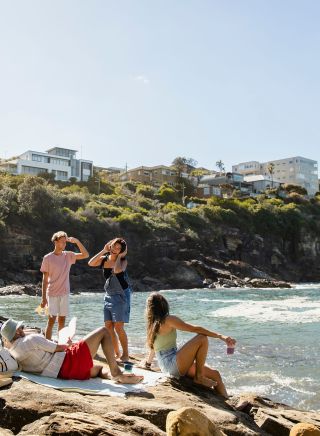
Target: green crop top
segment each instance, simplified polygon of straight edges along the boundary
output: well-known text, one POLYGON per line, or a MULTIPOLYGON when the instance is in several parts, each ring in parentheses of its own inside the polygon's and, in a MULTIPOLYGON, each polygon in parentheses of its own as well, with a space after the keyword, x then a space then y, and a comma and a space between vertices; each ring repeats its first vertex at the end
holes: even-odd
POLYGON ((154 346, 154 351, 156 352, 166 350, 171 348, 176 347, 176 342, 177 334, 176 329, 172 329, 169 333, 165 334, 157 334, 156 338, 155 338, 153 346, 154 346))

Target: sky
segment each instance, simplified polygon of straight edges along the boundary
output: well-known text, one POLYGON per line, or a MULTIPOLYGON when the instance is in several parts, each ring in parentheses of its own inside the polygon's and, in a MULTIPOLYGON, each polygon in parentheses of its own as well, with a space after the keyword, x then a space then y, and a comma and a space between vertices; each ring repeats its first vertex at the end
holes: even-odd
POLYGON ((196 159, 199 166, 216 170, 216 161, 222 160, 227 170, 234 164, 250 160, 266 161, 299 155, 320 161, 320 55, 320 2, 316 0, 124 0, 0 0, 0 157, 8 158, 28 150, 45 151, 54 146, 76 149, 80 158, 93 160, 96 166, 133 168, 139 166, 168 165, 178 156, 196 159))

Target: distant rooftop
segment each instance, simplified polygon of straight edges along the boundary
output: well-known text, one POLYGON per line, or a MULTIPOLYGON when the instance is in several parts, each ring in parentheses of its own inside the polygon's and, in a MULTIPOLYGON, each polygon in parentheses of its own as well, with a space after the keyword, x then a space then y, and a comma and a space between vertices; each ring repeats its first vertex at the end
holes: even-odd
POLYGON ((63 147, 53 147, 45 151, 48 153, 49 153, 54 150, 64 150, 74 152, 78 152, 78 150, 71 149, 63 147))

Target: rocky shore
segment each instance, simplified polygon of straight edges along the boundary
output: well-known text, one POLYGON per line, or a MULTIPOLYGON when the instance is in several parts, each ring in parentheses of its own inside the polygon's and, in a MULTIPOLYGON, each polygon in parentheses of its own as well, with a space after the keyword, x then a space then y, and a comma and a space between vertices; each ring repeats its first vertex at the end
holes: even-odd
MULTIPOLYGON (((277 279, 265 272, 239 261, 231 261, 225 262, 209 257, 204 257, 200 259, 182 260, 173 260, 165 257, 156 259, 154 269, 158 268, 158 273, 150 274, 141 274, 141 278, 131 277, 131 281, 134 291, 141 292, 149 292, 154 290, 177 289, 207 288, 214 289, 235 287, 240 288, 290 288, 291 284, 285 281, 277 279)), ((41 295, 41 276, 39 272, 34 270, 27 270, 15 275, 9 274, 0 280, 0 296, 11 295, 28 295, 37 296, 41 295)), ((70 277, 72 293, 103 291, 103 278, 100 270, 88 268, 85 264, 79 264, 72 269, 70 277)))
MULTIPOLYGON (((188 379, 169 379, 143 393, 129 395, 125 398, 83 395, 78 393, 62 392, 15 377, 13 383, 0 389, 0 436, 8 435, 75 435, 122 435, 165 436, 167 414, 183 407, 191 407, 201 412, 221 431, 213 434, 236 436, 256 436, 261 435, 288 436, 292 427, 298 422, 306 422, 320 427, 320 414, 298 410, 249 393, 232 397, 226 401, 210 390, 196 386, 188 379)), ((208 435, 201 427, 205 423, 199 422, 198 435, 208 435)))

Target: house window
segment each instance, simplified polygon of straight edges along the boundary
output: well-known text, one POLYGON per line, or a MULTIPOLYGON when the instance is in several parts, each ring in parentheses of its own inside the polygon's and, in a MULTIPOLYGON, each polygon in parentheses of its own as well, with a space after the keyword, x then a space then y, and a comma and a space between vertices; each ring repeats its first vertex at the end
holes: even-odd
POLYGON ((44 172, 48 172, 48 170, 44 168, 40 168, 27 166, 22 166, 22 173, 31 174, 38 174, 44 172))
POLYGON ((59 171, 58 169, 57 174, 57 178, 60 180, 67 180, 68 174, 68 172, 63 171, 59 171))

